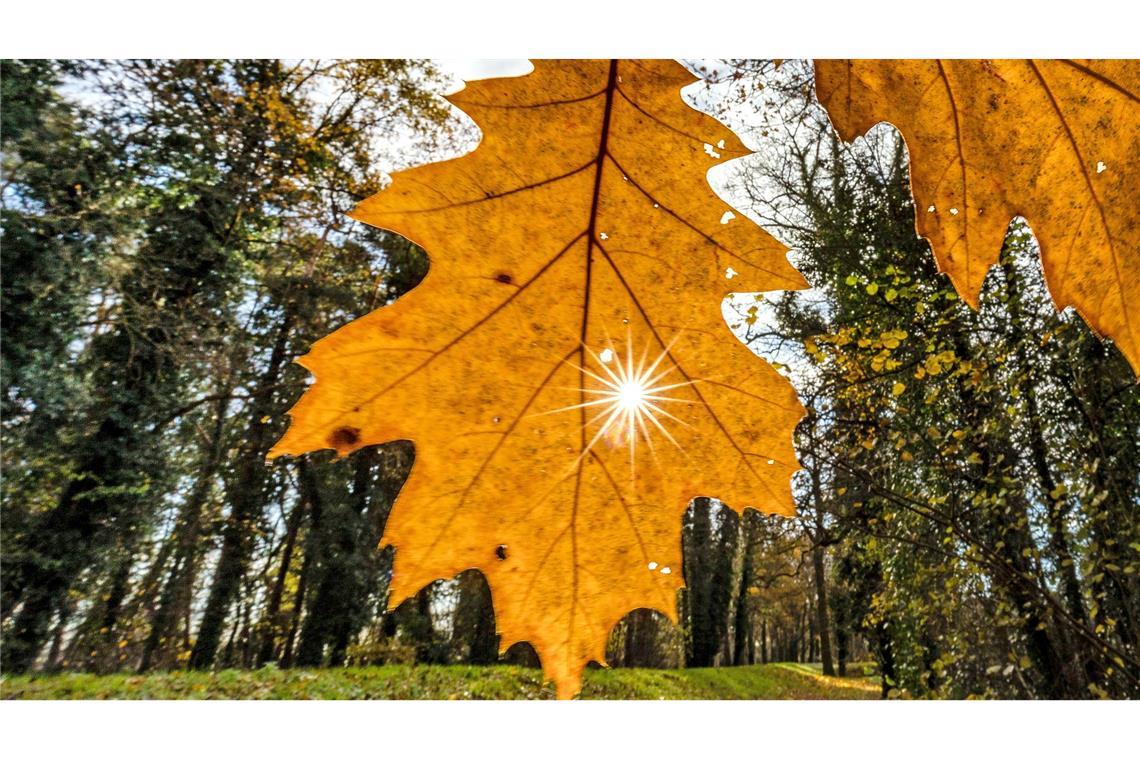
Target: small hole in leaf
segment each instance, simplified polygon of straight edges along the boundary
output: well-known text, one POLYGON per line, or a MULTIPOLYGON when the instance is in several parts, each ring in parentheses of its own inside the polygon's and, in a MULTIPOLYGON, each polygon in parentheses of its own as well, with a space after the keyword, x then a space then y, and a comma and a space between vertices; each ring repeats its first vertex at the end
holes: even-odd
POLYGON ((725 211, 721 218, 719 222, 723 225, 727 224, 735 218, 735 214, 731 211, 725 211))
POLYGON ((501 544, 496 547, 495 552, 496 557, 501 561, 505 561, 508 556, 507 547, 505 544, 501 544))
POLYGON ((501 421, 501 417, 496 415, 492 419, 493 424, 499 424, 501 421))
POLYGON ((647 566, 650 571, 657 569, 658 565, 656 562, 649 562, 647 566))
POLYGON ((928 205, 927 212, 929 213, 933 213, 936 211, 936 207, 934 205, 930 205, 929 207, 928 205))
POLYGON ((666 575, 671 574, 671 569, 668 567, 663 567, 660 571, 661 573, 666 575))
POLYGON ((1103 173, 1107 168, 1106 164, 1102 161, 1098 161, 1096 166, 1096 170, 1097 174, 1103 173))
POLYGON ((956 207, 952 207, 950 210, 950 214, 954 216, 958 215, 959 211, 956 207))
POLYGON ((738 274, 732 267, 728 267, 725 272, 725 277, 730 280, 738 274))
POLYGON ((606 232, 601 232, 600 235, 600 239, 604 241, 605 240, 607 240, 609 236, 606 232))
POLYGON ((599 355, 599 360, 604 363, 608 363, 612 361, 614 354, 611 348, 605 348, 599 355))

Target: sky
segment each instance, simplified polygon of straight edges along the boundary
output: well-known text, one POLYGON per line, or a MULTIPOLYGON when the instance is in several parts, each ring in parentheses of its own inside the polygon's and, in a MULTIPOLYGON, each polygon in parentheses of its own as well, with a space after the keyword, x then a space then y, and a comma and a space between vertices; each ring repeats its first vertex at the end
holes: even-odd
POLYGON ((528 59, 437 59, 437 62, 443 70, 461 80, 468 81, 501 77, 508 77, 524 75, 533 70, 533 66, 528 59))

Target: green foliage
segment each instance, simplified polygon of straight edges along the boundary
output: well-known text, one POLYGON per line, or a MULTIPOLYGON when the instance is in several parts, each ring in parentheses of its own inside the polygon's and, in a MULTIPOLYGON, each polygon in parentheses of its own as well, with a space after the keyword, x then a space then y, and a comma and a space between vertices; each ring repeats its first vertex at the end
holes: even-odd
MULTIPOLYGON (((263 467, 264 454, 305 380, 287 361, 335 326, 395 296, 424 276, 427 261, 412 244, 376 230, 356 231, 343 213, 384 181, 378 168, 389 141, 438 146, 446 111, 432 93, 438 79, 430 66, 415 61, 235 61, 96 61, 85 65, 4 62, 4 431, 5 615, 6 667, 26 669, 42 651, 51 624, 74 631, 67 649, 50 655, 59 665, 110 668, 141 659, 177 663, 186 653, 174 651, 173 621, 184 620, 201 567, 220 536, 224 562, 210 585, 215 643, 233 600, 250 582, 250 561, 272 538, 271 520, 289 498, 288 475, 263 467), (64 77, 92 103, 86 110, 61 95, 64 77), (148 566, 145 588, 130 589, 133 571, 148 566), (144 644, 151 615, 164 622, 144 644)), ((353 501, 343 479, 325 501, 332 507, 353 501)))
MULTIPOLYGON (((785 295, 772 305, 769 335, 802 343, 791 363, 811 414, 799 432, 798 449, 811 477, 803 479, 801 510, 823 527, 809 530, 811 540, 832 553, 841 612, 872 645, 889 691, 916 696, 1126 696, 1140 689, 1140 644, 1126 622, 1140 605, 1140 555, 1123 547, 1136 536, 1140 486, 1140 390, 1120 352, 1101 343, 1075 314, 1055 312, 1044 286, 1036 243, 1024 223, 1011 224, 1000 263, 988 276, 979 312, 965 306, 935 267, 926 242, 915 236, 904 145, 890 129, 878 128, 852 146, 839 143, 822 113, 805 98, 795 65, 772 84, 781 90, 783 112, 797 112, 785 136, 742 181, 763 213, 795 243, 800 268, 818 292, 785 295), (1104 540, 1112 540, 1115 574, 1105 573, 1104 540), (764 199, 781 197, 798 214, 792 219, 764 199)), ((758 346, 772 339, 749 327, 758 346)))

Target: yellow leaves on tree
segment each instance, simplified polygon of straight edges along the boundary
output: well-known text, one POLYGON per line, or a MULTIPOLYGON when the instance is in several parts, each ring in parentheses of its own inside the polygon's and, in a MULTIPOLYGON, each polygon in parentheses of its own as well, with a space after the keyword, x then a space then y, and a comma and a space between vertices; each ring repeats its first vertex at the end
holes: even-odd
POLYGON ((1038 238, 1047 283, 1058 307, 1073 306, 1096 331, 1113 338, 1140 374, 1140 223, 1137 190, 1140 173, 1140 63, 1135 61, 923 60, 885 61, 837 61, 816 62, 817 91, 840 135, 848 141, 883 120, 898 127, 908 146, 919 233, 930 241, 941 270, 948 274, 958 291, 975 309, 986 272, 998 259, 1007 227, 1013 216, 1024 216, 1038 238))
POLYGON ((272 454, 297 454, 330 447, 341 453, 400 438, 415 442, 416 461, 388 522, 385 540, 397 547, 390 601, 393 607, 434 579, 478 567, 489 580, 503 648, 522 640, 532 642, 562 698, 576 694, 587 661, 603 661, 608 631, 634 608, 654 608, 675 619, 675 596, 681 580, 680 521, 687 504, 699 494, 774 513, 792 513, 789 477, 797 469, 791 434, 803 411, 789 383, 734 338, 721 318, 721 301, 728 292, 802 288, 806 284, 787 262, 784 248, 746 219, 731 221, 704 178, 712 164, 747 153, 731 132, 683 103, 679 90, 693 78, 674 61, 539 62, 530 76, 477 83, 451 98, 483 129, 483 141, 469 156, 396 174, 390 188, 361 203, 354 217, 406 236, 427 250, 432 264, 424 282, 393 305, 371 313, 318 342, 300 361, 317 379, 292 411, 293 423, 272 454))

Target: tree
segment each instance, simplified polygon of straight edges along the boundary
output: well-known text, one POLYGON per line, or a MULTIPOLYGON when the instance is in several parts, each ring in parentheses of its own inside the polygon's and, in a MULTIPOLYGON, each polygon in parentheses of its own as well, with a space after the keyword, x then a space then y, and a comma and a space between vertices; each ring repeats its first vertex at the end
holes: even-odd
MULTIPOLYGON (((225 568, 209 620, 229 612, 225 600, 239 588, 262 510, 280 490, 280 480, 262 467, 265 446, 248 442, 236 464, 227 454, 240 430, 226 424, 203 442, 194 442, 203 407, 217 401, 230 414, 243 406, 253 440, 289 399, 281 378, 304 336, 325 329, 338 312, 319 311, 320 328, 291 312, 319 269, 297 272, 289 259, 301 245, 332 266, 318 291, 325 304, 384 298, 391 283, 377 277, 372 264, 391 238, 371 233, 339 260, 327 254, 345 243, 343 214, 349 204, 384 180, 376 168, 376 130, 397 134, 413 125, 441 124, 447 112, 432 99, 433 71, 416 62, 153 61, 93 64, 80 72, 86 85, 102 94, 88 128, 69 129, 83 112, 51 93, 63 68, 16 63, 4 86, 28 89, 27 102, 45 111, 39 121, 86 150, 100 140, 120 151, 107 160, 105 184, 118 195, 98 198, 85 180, 67 186, 75 200, 99 199, 94 211, 82 219, 87 228, 48 230, 40 196, 51 190, 44 159, 89 171, 101 161, 98 150, 78 162, 68 156, 78 148, 48 138, 33 118, 5 109, 5 157, 13 124, 26 132, 29 158, 18 165, 23 207, 4 210, 26 222, 5 221, 5 254, 29 257, 32 244, 6 245, 17 230, 37 223, 45 241, 59 250, 83 240, 89 258, 105 247, 103 258, 79 269, 88 279, 50 275, 76 295, 56 300, 75 314, 57 313, 58 343, 77 355, 70 367, 56 366, 39 381, 33 368, 59 354, 60 348, 26 349, 5 339, 5 379, 13 379, 7 400, 25 394, 30 413, 4 420, 11 439, 28 444, 28 500, 5 498, 6 510, 21 527, 12 572, 5 572, 5 609, 17 612, 4 637, 9 666, 18 670, 32 665, 55 612, 60 631, 70 613, 65 594, 79 583, 103 586, 101 610, 87 609, 81 639, 118 653, 116 630, 124 611, 144 610, 159 623, 148 649, 152 656, 172 620, 187 612, 203 540, 213 530, 202 512, 221 480, 231 509, 225 568), (182 475, 169 453, 190 444, 183 461, 205 463, 198 484, 182 507, 177 539, 151 538, 182 475), (40 507, 46 496, 31 475, 53 461, 67 483, 50 508, 40 507), (162 563, 172 562, 166 581, 149 583, 144 598, 131 596, 134 568, 150 559, 147 577, 163 577, 162 563), (60 437, 66 455, 46 460, 38 452, 52 449, 32 437, 39 420, 47 434, 60 437), (66 419, 40 390, 50 388, 71 406, 66 419), (75 384, 84 392, 60 395, 75 384)), ((37 269, 5 265, 5 321, 24 320, 16 293, 33 293, 37 269)), ((41 261, 65 263, 45 247, 41 261)), ((51 183, 68 177, 55 170, 51 183)))
MULTIPOLYGON (((1041 278, 1036 244, 1021 224, 1011 226, 1000 267, 987 278, 978 313, 964 307, 948 284, 928 263, 926 244, 914 236, 904 146, 888 128, 879 128, 851 146, 840 144, 808 96, 807 72, 792 64, 766 79, 767 128, 775 136, 735 183, 756 202, 752 210, 796 243, 801 268, 823 298, 782 297, 759 311, 736 306, 754 344, 792 355, 798 384, 814 413, 797 439, 814 487, 802 489, 801 512, 824 503, 835 527, 805 526, 814 545, 834 543, 845 605, 857 628, 871 638, 886 686, 915 694, 1033 694, 1071 697, 1133 692, 1137 669, 1125 638, 1087 622, 1079 609, 1095 592, 1095 576, 1073 572, 1083 524, 1099 514, 1105 501, 1078 485, 1101 467, 1094 458, 1070 448, 1086 437, 1076 401, 1060 334, 1101 345, 1078 321, 1052 312, 1041 278)), ((1135 428, 1136 390, 1118 353, 1113 368, 1100 367, 1111 390, 1113 423, 1135 428)), ((1122 493, 1135 494, 1136 468, 1132 462, 1122 493)))
POLYGON ((683 532, 685 587, 682 593, 689 638, 689 650, 686 664, 690 667, 709 667, 721 664, 730 664, 734 651, 731 626, 735 591, 734 568, 739 532, 739 518, 719 503, 705 498, 695 499, 686 515, 683 532))

